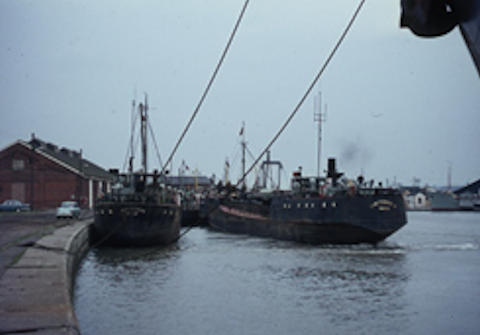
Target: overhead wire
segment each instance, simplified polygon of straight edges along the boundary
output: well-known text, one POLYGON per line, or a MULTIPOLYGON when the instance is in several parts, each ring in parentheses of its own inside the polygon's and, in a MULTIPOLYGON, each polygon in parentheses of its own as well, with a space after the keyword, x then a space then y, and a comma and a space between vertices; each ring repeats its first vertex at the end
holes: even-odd
MULTIPOLYGON (((345 29, 324 63, 303 95, 290 115, 282 126, 269 143, 237 183, 234 188, 227 191, 226 197, 228 197, 245 179, 248 174, 253 170, 260 160, 276 141, 286 128, 293 118, 297 113, 313 89, 340 46, 351 28, 366 0, 361 0, 345 29)), ((208 210, 208 216, 221 204, 219 203, 208 210)), ((187 233, 193 227, 190 227, 182 236, 187 233)))
MULTIPOLYGON (((160 176, 164 173, 166 168, 170 163, 173 157, 186 134, 198 113, 206 97, 209 92, 218 73, 224 61, 236 34, 248 6, 250 0, 246 0, 238 17, 233 30, 226 45, 214 71, 196 107, 187 124, 180 137, 176 143, 170 155, 165 163, 161 169, 160 176)), ((136 123, 132 121, 132 133, 130 141, 131 147, 133 146, 133 131, 136 123)), ((124 170, 127 163, 129 150, 127 150, 127 152, 124 164, 124 170)), ((177 240, 191 229, 192 228, 188 229, 175 240, 177 240)), ((161 160, 158 152, 158 148, 156 147, 157 151, 157 155, 161 165, 161 160)), ((133 101, 133 109, 135 109, 135 101, 133 101)), ((132 118, 135 122, 135 117, 132 114, 132 118)), ((132 147, 130 150, 131 151, 134 149, 132 147)), ((130 153, 133 155, 133 152, 130 153)))
POLYGON ((353 24, 365 2, 365 0, 361 0, 354 13, 343 32, 339 39, 327 58, 323 65, 318 72, 290 115, 272 139, 254 162, 237 183, 234 187, 238 187, 244 180, 249 173, 253 170, 256 165, 265 154, 272 146, 283 132, 292 120, 299 110, 313 89, 325 70, 342 43, 353 24))
POLYGON ((184 138, 186 134, 198 113, 206 97, 209 92, 224 61, 232 43, 237 32, 250 0, 246 0, 244 4, 231 34, 222 54, 212 75, 198 103, 186 126, 177 142, 174 147, 164 166, 161 171, 161 174, 163 174, 165 169, 171 161, 173 157, 184 138))
POLYGON ((163 168, 162 160, 158 146, 152 126, 149 120, 148 119, 148 123, 147 123, 152 139, 156 151, 156 155, 160 166, 160 170, 164 169, 163 168))
MULTIPOLYGON (((350 30, 366 0, 361 0, 354 13, 340 37, 324 63, 293 110, 290 115, 272 139, 246 172, 244 174, 234 187, 237 188, 244 181, 246 177, 254 168, 265 154, 272 146, 290 123, 301 107, 313 89, 334 56, 350 30)), ((249 2, 249 0, 246 1, 225 49, 215 70, 194 112, 171 154, 165 164, 161 173, 163 173, 165 168, 170 162, 177 149, 198 112, 214 80, 230 46, 249 2)), ((179 239, 190 231, 193 226, 191 226, 181 233, 175 241, 179 239)), ((218 205, 208 210, 209 214, 215 210, 218 205)), ((226 196, 228 196, 233 190, 228 191, 226 196)))

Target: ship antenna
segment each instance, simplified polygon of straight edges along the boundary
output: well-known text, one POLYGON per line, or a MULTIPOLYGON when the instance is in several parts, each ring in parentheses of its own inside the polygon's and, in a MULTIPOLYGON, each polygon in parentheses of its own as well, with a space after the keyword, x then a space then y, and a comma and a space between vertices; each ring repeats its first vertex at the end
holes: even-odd
POLYGON ((229 181, 228 178, 230 177, 228 177, 230 165, 228 160, 228 156, 225 160, 224 175, 224 180, 225 186, 227 185, 229 181))
POLYGON ((131 127, 130 148, 129 168, 129 173, 133 173, 133 168, 134 148, 134 123, 135 115, 134 117, 136 106, 136 102, 135 97, 132 101, 132 105, 131 122, 131 127))
POLYGON ((132 101, 131 117, 130 120, 131 124, 130 137, 130 142, 128 147, 127 145, 127 151, 123 167, 123 170, 125 170, 127 165, 127 160, 128 162, 128 169, 129 175, 133 173, 134 148, 134 135, 135 131, 136 113, 136 99, 135 97, 132 101))
POLYGON ((147 102, 148 97, 146 93, 145 96, 145 100, 144 104, 140 103, 139 105, 139 109, 141 118, 141 130, 142 152, 142 161, 143 173, 146 174, 147 172, 147 126, 148 122, 147 120, 148 104, 148 100, 147 102))
MULTIPOLYGON (((246 145, 245 134, 245 122, 243 122, 242 127, 240 132, 240 136, 242 136, 241 142, 242 150, 242 176, 246 175, 245 174, 246 169, 245 162, 246 145)), ((246 188, 246 184, 245 177, 242 182, 242 188, 246 188)))
POLYGON ((327 67, 339 48, 353 24, 366 0, 360 0, 360 2, 352 17, 332 50, 324 63, 303 95, 290 115, 265 148, 246 172, 242 179, 236 184, 238 185, 253 169, 267 151, 269 150, 292 120, 299 110, 313 89, 327 67))
POLYGON ((317 127, 318 132, 317 157, 317 177, 320 177, 321 169, 321 152, 322 132, 322 122, 326 121, 326 110, 327 106, 325 104, 325 111, 323 114, 322 111, 322 100, 321 91, 320 91, 317 96, 314 97, 314 122, 318 122, 318 129, 317 127))

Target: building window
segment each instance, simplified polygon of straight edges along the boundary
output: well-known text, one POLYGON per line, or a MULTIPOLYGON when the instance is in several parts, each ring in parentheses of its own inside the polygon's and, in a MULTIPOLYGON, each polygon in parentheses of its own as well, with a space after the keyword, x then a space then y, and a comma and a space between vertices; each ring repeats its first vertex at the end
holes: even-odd
POLYGON ((24 170, 25 166, 25 164, 24 160, 17 159, 13 159, 12 163, 12 167, 13 171, 20 171, 24 170))

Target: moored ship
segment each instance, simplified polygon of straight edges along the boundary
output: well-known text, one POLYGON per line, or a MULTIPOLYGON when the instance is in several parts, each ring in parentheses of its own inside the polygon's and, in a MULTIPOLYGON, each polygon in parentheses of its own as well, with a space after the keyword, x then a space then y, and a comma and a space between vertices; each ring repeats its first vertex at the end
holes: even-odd
POLYGON ((139 109, 141 121, 142 163, 142 171, 133 173, 133 158, 130 159, 129 173, 117 174, 117 183, 113 186, 111 191, 96 202, 94 212, 93 235, 97 243, 119 246, 137 247, 161 245, 167 245, 177 240, 179 236, 181 217, 181 211, 177 195, 174 189, 165 185, 163 176, 155 171, 154 173, 147 173, 147 114, 148 108, 147 102, 139 104, 139 109))
POLYGON ((170 190, 163 188, 158 182, 158 176, 145 174, 129 175, 119 175, 119 183, 106 195, 96 202, 94 216, 94 232, 95 240, 104 242, 109 245, 136 247, 163 245, 170 244, 178 239, 181 219, 180 207, 176 203, 175 194, 170 190))
POLYGON ((293 175, 291 191, 264 193, 247 193, 236 196, 228 196, 220 200, 218 205, 209 215, 209 225, 214 229, 231 233, 239 233, 311 244, 351 244, 380 242, 404 226, 407 222, 403 197, 398 190, 380 187, 373 187, 373 183, 366 183, 361 176, 355 181, 340 177, 344 174, 336 172, 335 159, 329 159, 327 177, 303 177, 299 171, 293 175))

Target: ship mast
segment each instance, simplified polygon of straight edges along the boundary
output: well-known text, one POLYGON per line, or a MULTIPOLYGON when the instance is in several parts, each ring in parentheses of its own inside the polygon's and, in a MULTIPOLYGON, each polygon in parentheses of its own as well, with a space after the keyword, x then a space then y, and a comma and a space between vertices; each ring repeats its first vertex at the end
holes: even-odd
POLYGON ((263 178, 262 183, 260 186, 261 188, 266 189, 268 185, 268 181, 270 180, 271 188, 274 189, 272 188, 279 190, 281 185, 281 171, 283 167, 282 163, 279 161, 272 161, 270 158, 270 151, 269 149, 266 153, 266 160, 262 162, 261 166, 262 176, 263 178), (271 167, 272 165, 276 165, 278 169, 278 181, 277 185, 274 185, 273 177, 273 173, 271 173, 271 167))
POLYGON ((225 161, 224 174, 224 182, 226 186, 229 182, 228 176, 229 172, 229 166, 230 168, 229 162, 227 157, 225 161))
POLYGON ((131 119, 131 124, 130 145, 130 151, 129 164, 128 171, 130 175, 133 174, 133 169, 134 149, 134 139, 135 119, 136 107, 136 103, 135 99, 132 100, 131 119))
POLYGON ((317 177, 320 177, 321 171, 321 152, 322 130, 322 122, 326 122, 326 104, 325 107, 325 113, 322 113, 321 98, 321 93, 320 91, 316 97, 315 95, 314 102, 314 122, 318 122, 318 132, 317 139, 318 137, 317 152, 317 177))
POLYGON ((246 188, 245 175, 246 167, 245 154, 246 150, 245 131, 245 122, 243 122, 240 134, 242 137, 241 141, 242 151, 242 168, 241 172, 242 184, 242 188, 246 188))
POLYGON ((141 118, 141 135, 142 157, 142 163, 143 173, 146 174, 148 170, 147 169, 147 127, 148 123, 147 116, 148 109, 147 94, 145 94, 145 100, 144 104, 140 103, 139 105, 139 109, 141 118))

